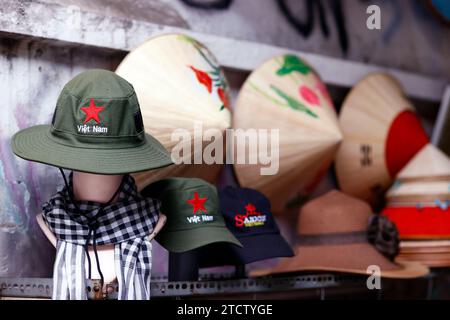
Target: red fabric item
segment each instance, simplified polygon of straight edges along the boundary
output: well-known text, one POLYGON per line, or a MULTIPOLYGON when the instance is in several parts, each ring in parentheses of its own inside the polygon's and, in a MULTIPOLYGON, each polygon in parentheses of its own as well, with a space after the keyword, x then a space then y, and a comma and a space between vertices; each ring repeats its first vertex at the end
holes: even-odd
POLYGON ((385 157, 387 168, 391 178, 394 178, 397 174, 418 151, 429 142, 429 140, 415 113, 411 111, 403 111, 395 118, 390 128, 388 133, 385 153, 385 157))
POLYGON ((424 239, 443 238, 450 238, 450 207, 445 210, 437 207, 424 207, 420 209, 413 207, 386 207, 382 213, 383 215, 387 216, 390 220, 396 224, 401 238, 420 238, 424 239))

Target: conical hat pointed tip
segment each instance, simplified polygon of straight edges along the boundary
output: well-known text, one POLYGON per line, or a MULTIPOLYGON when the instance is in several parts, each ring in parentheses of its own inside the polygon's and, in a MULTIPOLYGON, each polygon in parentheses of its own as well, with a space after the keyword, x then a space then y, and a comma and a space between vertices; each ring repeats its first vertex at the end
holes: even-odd
POLYGON ((450 159, 447 155, 432 144, 428 144, 422 148, 410 161, 399 173, 397 177, 398 180, 416 178, 439 177, 450 176, 450 159))

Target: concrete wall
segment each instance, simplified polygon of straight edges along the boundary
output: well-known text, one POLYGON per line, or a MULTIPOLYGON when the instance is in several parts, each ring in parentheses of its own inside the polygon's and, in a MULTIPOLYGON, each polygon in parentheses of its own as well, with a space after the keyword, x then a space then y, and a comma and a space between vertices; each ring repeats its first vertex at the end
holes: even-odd
MULTIPOLYGON (((349 52, 345 56, 339 44, 338 33, 329 1, 324 0, 325 18, 330 33, 327 39, 320 30, 318 11, 314 10, 315 23, 311 35, 307 38, 298 33, 282 14, 275 0, 233 0, 230 7, 224 10, 206 10, 191 8, 179 0, 56 0, 43 0, 47 2, 77 6, 81 9, 116 17, 148 21, 174 26, 185 27, 196 31, 239 39, 271 44, 284 47, 336 57, 342 57, 352 60, 413 71, 435 76, 448 77, 450 73, 450 29, 442 26, 424 4, 427 1, 393 0, 345 0, 341 1, 349 43, 349 52), (369 4, 378 4, 381 9, 382 30, 368 30, 366 26, 367 15, 366 10, 369 4)), ((286 2, 293 13, 303 21, 307 20, 305 0, 287 0, 286 2)))

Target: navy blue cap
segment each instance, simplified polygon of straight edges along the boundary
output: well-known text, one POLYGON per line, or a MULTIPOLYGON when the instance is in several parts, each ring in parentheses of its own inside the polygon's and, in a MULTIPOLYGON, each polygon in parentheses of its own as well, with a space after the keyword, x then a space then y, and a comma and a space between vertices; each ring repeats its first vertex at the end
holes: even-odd
POLYGON ((227 227, 242 244, 242 248, 225 244, 213 244, 199 248, 199 253, 200 267, 209 267, 227 265, 240 265, 262 260, 279 257, 289 257, 295 255, 287 242, 281 235, 275 220, 272 215, 270 202, 263 194, 255 190, 247 188, 238 188, 229 186, 219 190, 220 206, 220 210, 224 218, 227 227))

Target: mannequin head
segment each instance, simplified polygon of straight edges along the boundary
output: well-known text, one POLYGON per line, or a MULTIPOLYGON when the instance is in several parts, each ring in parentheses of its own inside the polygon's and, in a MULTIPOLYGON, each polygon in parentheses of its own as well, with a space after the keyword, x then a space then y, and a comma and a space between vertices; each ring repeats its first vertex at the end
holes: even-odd
MULTIPOLYGON (((92 201, 96 202, 105 203, 110 200, 111 197, 116 191, 119 187, 123 178, 123 175, 107 175, 87 173, 85 172, 73 171, 73 188, 74 196, 76 200, 92 201)), ((115 198, 113 202, 116 200, 115 198)))

